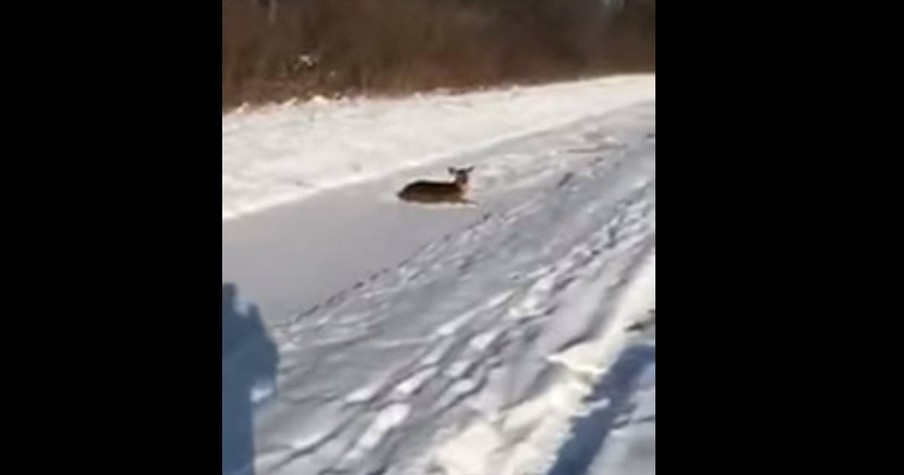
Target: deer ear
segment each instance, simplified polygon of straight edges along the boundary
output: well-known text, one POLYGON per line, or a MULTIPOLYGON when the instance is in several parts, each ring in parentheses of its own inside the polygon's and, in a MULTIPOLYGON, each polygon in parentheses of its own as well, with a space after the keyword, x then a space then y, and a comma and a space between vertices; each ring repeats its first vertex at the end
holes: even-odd
POLYGON ((455 170, 454 167, 448 167, 448 171, 449 173, 454 175, 455 174, 455 170))
POLYGON ((472 172, 474 170, 475 166, 472 166, 466 169, 467 172, 472 172))

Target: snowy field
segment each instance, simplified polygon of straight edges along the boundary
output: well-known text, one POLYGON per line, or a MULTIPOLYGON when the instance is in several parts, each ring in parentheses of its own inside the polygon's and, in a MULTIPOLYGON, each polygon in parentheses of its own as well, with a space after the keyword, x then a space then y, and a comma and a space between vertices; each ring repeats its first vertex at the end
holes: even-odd
POLYGON ((654 87, 653 76, 628 76, 527 88, 516 88, 463 95, 430 95, 401 100, 317 100, 301 105, 288 104, 251 112, 235 112, 223 118, 223 220, 294 201, 322 190, 366 181, 415 166, 458 157, 467 152, 480 150, 497 143, 566 125, 591 113, 597 114, 649 98, 654 87))
POLYGON ((317 102, 230 114, 223 118, 224 444, 224 473, 313 474, 653 474, 655 462, 655 187, 655 77, 631 76, 452 96, 427 96, 393 100, 317 102), (407 181, 426 176, 442 179, 447 166, 475 165, 471 194, 478 206, 420 206, 398 202, 393 193, 407 181))

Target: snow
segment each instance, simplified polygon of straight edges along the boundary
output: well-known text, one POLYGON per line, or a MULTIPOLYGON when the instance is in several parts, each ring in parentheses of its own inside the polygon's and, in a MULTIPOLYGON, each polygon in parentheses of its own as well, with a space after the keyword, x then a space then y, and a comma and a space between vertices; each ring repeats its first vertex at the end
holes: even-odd
MULTIPOLYGON (((612 431, 605 445, 588 469, 588 475, 655 474, 655 381, 638 383, 640 387, 629 401, 629 406, 635 408, 629 415, 630 419, 626 426, 612 431)), ((650 363, 648 370, 641 376, 645 380, 655 378, 655 363, 650 363)))
POLYGON ((288 103, 284 106, 256 111, 240 111, 224 116, 222 126, 223 166, 223 220, 229 219, 291 202, 323 190, 372 179, 411 167, 458 155, 467 150, 481 149, 496 143, 563 125, 587 115, 589 104, 594 104, 597 112, 627 105, 648 97, 655 84, 652 76, 622 76, 611 78, 528 88, 515 88, 462 95, 422 95, 404 99, 326 101, 321 98, 304 104, 288 103))
MULTIPOLYGON (((256 348, 224 352, 224 373, 231 367, 254 373, 242 379, 256 405, 237 417, 243 444, 253 431, 253 455, 241 454, 257 474, 355 473, 476 475, 491 474, 653 473, 655 443, 655 328, 627 331, 655 308, 655 78, 633 76, 454 96, 425 96, 403 100, 329 101, 233 114, 224 118, 224 282, 236 283, 228 306, 224 287, 224 314, 252 317, 266 328, 229 348, 256 348), (475 165, 473 192, 477 207, 408 205, 394 199, 393 192, 413 177, 440 176, 448 165, 475 165), (312 186, 284 193, 278 182, 299 179, 312 186), (270 347, 278 349, 278 362, 267 356, 270 347), (275 386, 260 385, 267 376, 275 380, 275 386), (292 159, 302 151, 310 159, 292 159)), ((224 410, 224 433, 233 428, 224 410)))

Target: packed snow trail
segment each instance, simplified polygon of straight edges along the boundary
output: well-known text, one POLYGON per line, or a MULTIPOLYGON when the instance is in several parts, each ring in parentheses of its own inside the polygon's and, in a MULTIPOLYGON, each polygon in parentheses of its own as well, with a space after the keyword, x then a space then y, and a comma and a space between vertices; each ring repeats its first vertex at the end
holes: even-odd
MULTIPOLYGON (((347 199, 393 209, 400 214, 393 230, 406 247, 405 233, 416 232, 425 221, 463 217, 445 235, 382 271, 349 286, 306 311, 269 325, 280 353, 279 388, 258 412, 255 430, 258 474, 376 473, 389 474, 443 473, 449 475, 542 473, 555 470, 567 449, 567 435, 575 428, 605 369, 617 361, 635 338, 625 329, 646 317, 655 304, 655 109, 651 101, 502 145, 474 156, 480 179, 473 192, 481 205, 475 208, 442 207, 427 209, 374 198, 377 188, 391 195, 390 179, 349 192, 347 199)), ((596 470, 608 461, 583 458, 581 465, 596 470)), ((376 221, 360 221, 362 229, 376 221)), ((605 443, 598 435, 590 442, 605 443)))
MULTIPOLYGON (((626 99, 584 103, 582 114, 576 112, 558 118, 564 125, 497 142, 485 147, 468 148, 471 144, 459 144, 459 152, 447 158, 388 174, 381 178, 346 186, 340 189, 327 189, 290 204, 266 209, 223 222, 223 280, 234 283, 260 307, 262 318, 271 323, 277 323, 359 280, 393 266, 420 248, 475 221, 486 211, 500 211, 529 198, 536 183, 557 178, 588 153, 602 154, 622 148, 633 122, 646 122, 644 133, 653 125, 652 108, 611 108, 626 99), (439 209, 400 205, 394 193, 408 181, 425 176, 446 180, 446 166, 477 165, 472 177, 473 197, 480 202, 479 208, 457 207, 439 209)), ((592 93, 577 89, 577 96, 593 99, 597 89, 617 95, 630 85, 628 98, 644 97, 643 103, 652 104, 654 92, 650 79, 643 78, 609 87, 591 83, 585 85, 592 93)), ((392 148, 402 150, 409 140, 426 140, 443 135, 445 131, 434 124, 415 121, 410 126, 411 134, 399 138, 392 148)), ((318 163, 309 164, 307 157, 296 160, 292 173, 305 172, 316 176, 318 163)), ((381 118, 377 116, 372 128, 382 131, 381 118)), ((263 181, 282 179, 280 175, 264 175, 263 181)), ((236 199, 229 196, 224 187, 224 202, 236 199)), ((357 159, 368 160, 373 157, 363 154, 357 159)), ((262 141, 275 139, 264 134, 262 141)), ((408 108, 402 100, 397 107, 408 108)), ((339 136, 330 142, 343 142, 339 136)), ((566 97, 567 90, 557 92, 566 97)), ((274 169, 264 167, 268 174, 274 169)))

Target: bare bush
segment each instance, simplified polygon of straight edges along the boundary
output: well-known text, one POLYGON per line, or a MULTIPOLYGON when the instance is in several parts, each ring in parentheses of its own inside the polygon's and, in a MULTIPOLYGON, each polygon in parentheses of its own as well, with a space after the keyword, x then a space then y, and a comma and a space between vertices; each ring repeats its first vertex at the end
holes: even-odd
POLYGON ((282 0, 277 11, 249 0, 223 0, 222 80, 224 109, 245 102, 258 102, 310 96, 314 94, 392 94, 439 88, 464 89, 480 86, 532 82, 612 72, 654 70, 655 49, 655 1, 635 1, 615 10, 607 10, 599 0, 282 0))

